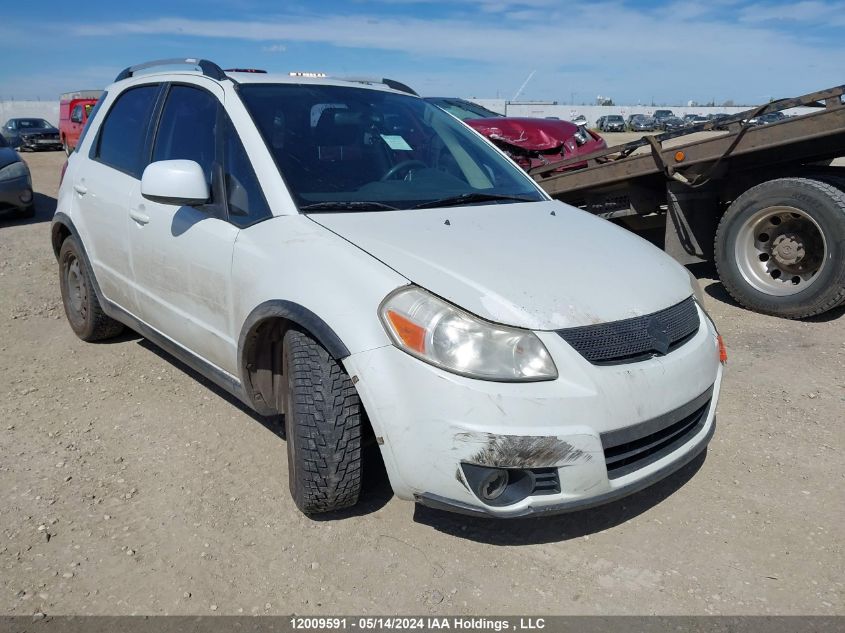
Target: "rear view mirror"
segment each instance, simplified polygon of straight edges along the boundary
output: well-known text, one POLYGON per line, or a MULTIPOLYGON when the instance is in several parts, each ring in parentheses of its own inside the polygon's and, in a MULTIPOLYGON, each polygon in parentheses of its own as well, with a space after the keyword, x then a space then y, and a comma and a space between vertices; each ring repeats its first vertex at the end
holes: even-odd
POLYGON ((165 160, 151 163, 144 170, 141 181, 141 193, 143 197, 154 202, 165 204, 183 206, 197 206, 208 202, 210 195, 209 186, 205 175, 201 167, 197 162, 189 160, 165 160))

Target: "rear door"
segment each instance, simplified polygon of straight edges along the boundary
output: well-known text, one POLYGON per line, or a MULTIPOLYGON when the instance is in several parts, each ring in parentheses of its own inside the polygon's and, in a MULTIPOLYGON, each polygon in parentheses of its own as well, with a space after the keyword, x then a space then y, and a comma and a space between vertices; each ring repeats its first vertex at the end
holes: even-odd
POLYGON ((208 203, 197 207, 170 205, 147 200, 137 188, 131 193, 129 238, 132 264, 136 280, 142 319, 165 336, 221 369, 236 375, 236 343, 231 326, 231 259, 238 228, 228 221, 223 191, 222 152, 222 132, 224 117, 221 105, 223 91, 213 82, 204 82, 200 85, 174 84, 169 86, 153 143, 151 161, 183 159, 195 161, 203 168, 212 194, 208 203))
POLYGON ((77 156, 84 164, 73 170, 73 217, 80 231, 99 286, 107 299, 132 314, 139 314, 129 254, 127 213, 132 192, 139 189, 145 149, 148 144, 151 117, 160 91, 158 83, 130 88, 118 95, 106 114, 88 156, 77 156))

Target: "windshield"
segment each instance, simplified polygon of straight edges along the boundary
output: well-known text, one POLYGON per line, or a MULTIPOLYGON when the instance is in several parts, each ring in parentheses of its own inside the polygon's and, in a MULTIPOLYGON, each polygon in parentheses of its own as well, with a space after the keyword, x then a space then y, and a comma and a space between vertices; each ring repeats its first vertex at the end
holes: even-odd
POLYGON ((34 129, 49 128, 53 127, 50 123, 43 119, 17 119, 17 125, 18 129, 34 129))
POLYGON ((469 204, 483 202, 511 202, 513 198, 534 201, 546 199, 526 174, 474 132, 439 109, 419 98, 390 92, 342 86, 285 84, 241 84, 239 93, 265 141, 299 208, 306 211, 351 211, 381 209, 406 209, 422 205, 437 206, 437 202, 453 198, 452 204, 469 204))
POLYGON ((460 99, 442 98, 436 98, 432 97, 424 99, 445 110, 450 114, 462 120, 482 118, 501 118, 504 116, 474 103, 460 99))
POLYGON ((620 115, 611 115, 607 117, 607 120, 611 122, 622 122, 624 118, 620 115))

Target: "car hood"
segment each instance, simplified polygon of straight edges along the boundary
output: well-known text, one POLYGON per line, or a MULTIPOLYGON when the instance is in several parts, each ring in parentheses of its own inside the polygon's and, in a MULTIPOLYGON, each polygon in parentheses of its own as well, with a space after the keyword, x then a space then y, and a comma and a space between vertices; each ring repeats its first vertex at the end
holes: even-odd
POLYGON ((678 303, 692 293, 689 277, 683 268, 663 252, 637 236, 606 221, 557 201, 382 212, 313 214, 308 217, 372 255, 414 283, 483 318, 503 324, 537 330, 549 330, 607 322, 651 313, 678 303))
POLYGON ((60 131, 56 128, 52 127, 47 127, 43 128, 28 128, 23 130, 19 130, 18 133, 19 135, 24 136, 31 134, 57 133, 60 131))
POLYGON ((469 119, 464 122, 485 136, 494 140, 500 140, 526 150, 544 151, 561 147, 564 143, 574 135, 578 128, 575 124, 566 121, 532 118, 502 118, 469 119))
POLYGON ((18 162, 20 158, 16 151, 10 148, 6 147, 0 147, 0 169, 1 169, 13 163, 18 162))

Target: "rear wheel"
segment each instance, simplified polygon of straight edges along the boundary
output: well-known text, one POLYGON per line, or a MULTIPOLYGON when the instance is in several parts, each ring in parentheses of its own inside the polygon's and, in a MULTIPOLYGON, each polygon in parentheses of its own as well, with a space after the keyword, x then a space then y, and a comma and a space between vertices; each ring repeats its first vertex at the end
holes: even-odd
POLYGON ((282 369, 287 389, 285 400, 285 425, 288 455, 289 485, 294 502, 303 513, 314 514, 347 508, 357 503, 361 487, 362 462, 361 453, 362 405, 352 382, 341 366, 319 343, 303 332, 291 328, 284 335, 282 369))
POLYGON ((829 182, 806 178, 783 178, 760 184, 745 192, 732 203, 722 218, 716 234, 715 257, 721 280, 732 297, 749 309, 786 318, 801 318, 823 313, 845 300, 845 193, 829 182))
POLYGON ((80 339, 90 342, 114 337, 122 331, 124 326, 104 313, 94 290, 92 274, 81 254, 81 249, 75 237, 68 237, 62 244, 59 256, 59 278, 64 309, 71 328, 80 339))
POLYGON ((72 151, 67 142, 67 138, 63 136, 62 139, 62 148, 66 155, 69 157, 72 151))

